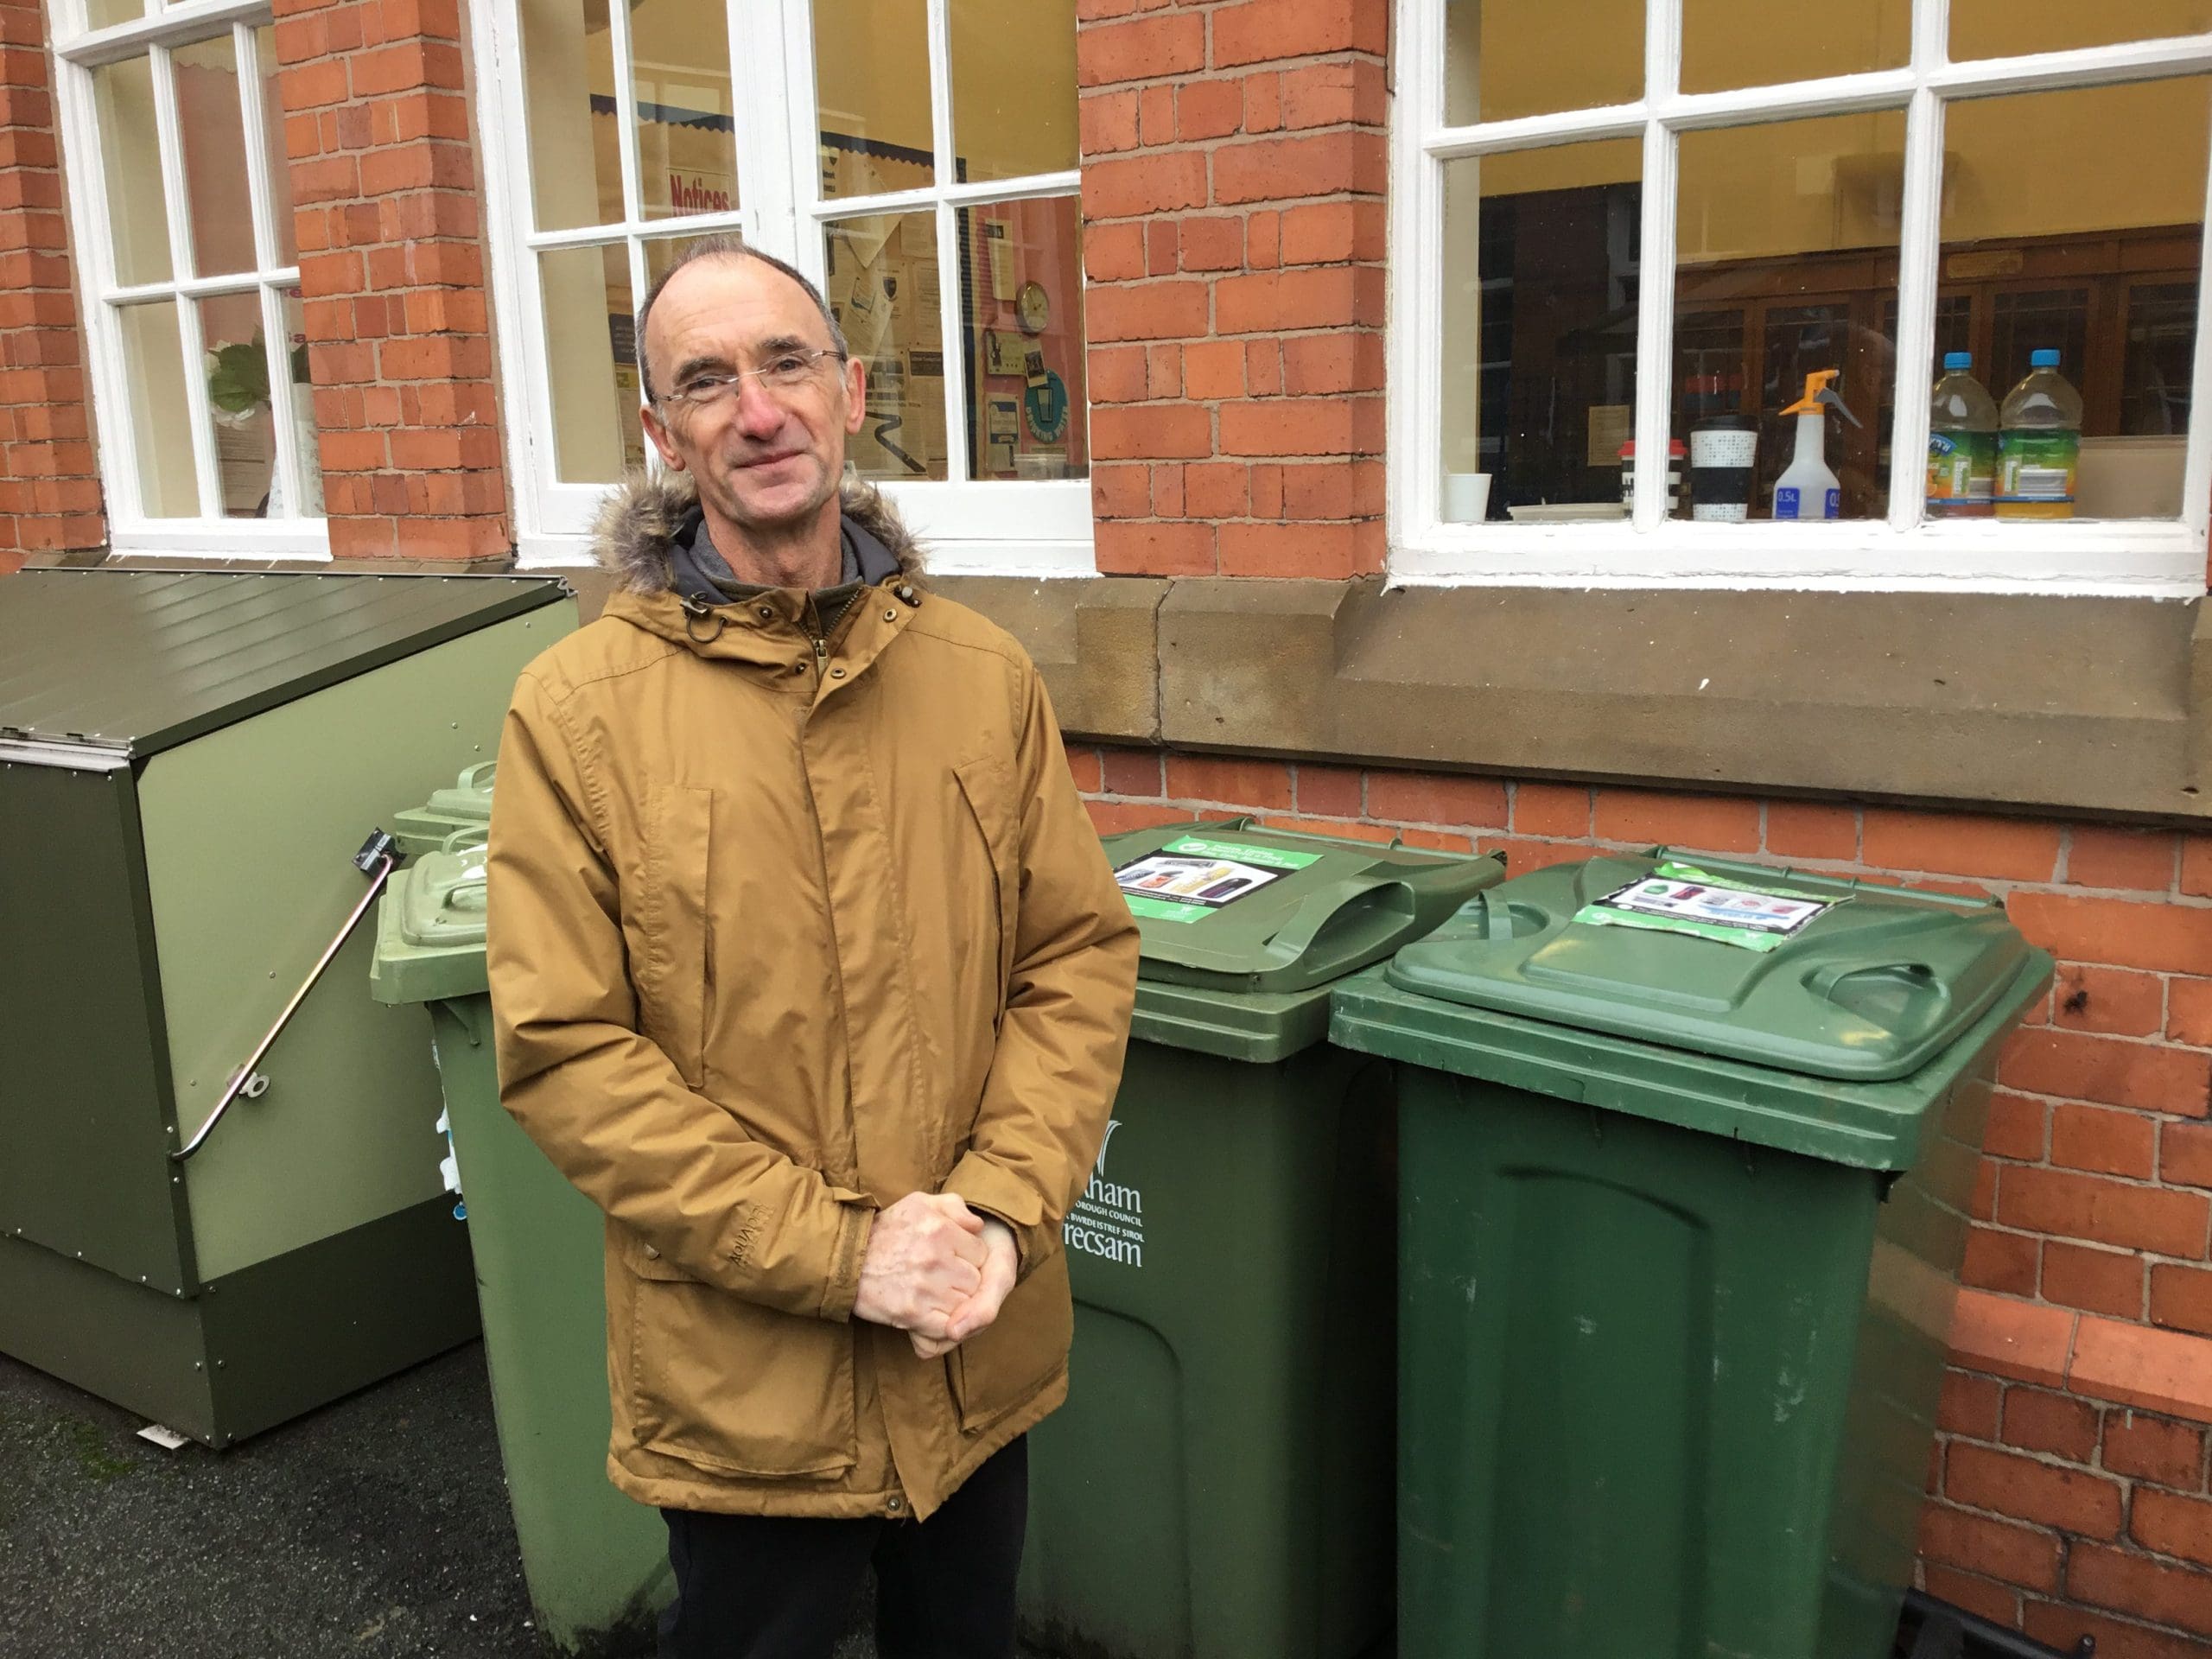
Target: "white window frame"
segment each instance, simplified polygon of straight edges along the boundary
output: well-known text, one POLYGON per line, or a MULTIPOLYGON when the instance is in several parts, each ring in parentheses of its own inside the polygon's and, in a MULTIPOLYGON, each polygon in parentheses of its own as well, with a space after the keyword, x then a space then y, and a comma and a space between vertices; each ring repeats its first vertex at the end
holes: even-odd
POLYGON ((304 501, 303 482, 321 463, 296 445, 283 292, 299 287, 297 266, 280 264, 266 121, 254 30, 274 24, 268 0, 195 0, 160 8, 155 15, 94 31, 86 29, 84 0, 51 0, 56 71, 57 118, 67 159, 68 208, 84 314, 86 365, 111 550, 118 554, 231 556, 250 559, 328 559, 327 526, 321 516, 260 519, 208 513, 221 495, 206 377, 194 368, 205 359, 199 300, 258 290, 264 338, 271 351, 271 417, 277 473, 286 501, 304 501), (237 54, 248 184, 255 227, 255 269, 216 276, 184 277, 193 263, 189 211, 170 50, 226 33, 237 54), (150 56, 172 271, 168 282, 125 287, 117 278, 105 163, 93 93, 94 68, 138 55, 150 56), (165 299, 177 307, 200 512, 198 517, 149 517, 144 511, 130 405, 142 391, 131 385, 116 308, 124 303, 165 299))
MULTIPOLYGON (((735 100, 739 206, 734 212, 650 219, 639 217, 635 114, 626 8, 610 8, 626 218, 620 223, 549 232, 534 230, 530 149, 525 122, 521 31, 514 0, 471 0, 489 245, 521 565, 530 569, 589 563, 588 526, 611 486, 558 480, 538 255, 558 248, 604 245, 629 238, 632 291, 641 298, 647 286, 641 239, 733 230, 823 283, 825 228, 830 221, 877 213, 934 212, 939 251, 941 324, 947 342, 961 337, 960 286, 955 269, 957 209, 971 205, 1077 194, 1079 170, 971 184, 947 183, 953 172, 948 0, 927 0, 937 183, 930 188, 854 198, 821 198, 810 0, 725 0, 735 79, 749 94, 735 100), (767 73, 747 74, 746 66, 780 67, 780 88, 767 73)), ((967 480, 964 363, 949 348, 946 358, 948 481, 879 480, 940 572, 1052 576, 1095 571, 1090 481, 967 480)))
POLYGON ((1678 142, 1682 132, 1874 111, 1906 114, 1896 360, 1901 367, 1931 360, 1941 257, 1940 217, 1945 110, 1955 100, 2212 73, 2212 34, 1959 63, 1949 60, 1950 0, 1915 0, 1910 64, 1902 68, 1702 94, 1680 91, 1684 0, 1646 0, 1645 97, 1624 105, 1457 126, 1446 125, 1446 0, 1399 0, 1392 168, 1388 507, 1391 579, 1397 583, 1968 591, 2200 597, 2205 590, 2207 532, 2212 531, 2212 205, 2207 213, 2181 519, 2067 523, 1923 522, 1929 383, 1899 372, 1886 518, 1826 524, 1709 524, 1669 518, 1664 467, 1670 436, 1671 386, 1677 242, 1678 142), (1642 248, 1634 433, 1639 461, 1629 524, 1461 524, 1440 520, 1444 165, 1462 158, 1605 139, 1642 141, 1642 248))

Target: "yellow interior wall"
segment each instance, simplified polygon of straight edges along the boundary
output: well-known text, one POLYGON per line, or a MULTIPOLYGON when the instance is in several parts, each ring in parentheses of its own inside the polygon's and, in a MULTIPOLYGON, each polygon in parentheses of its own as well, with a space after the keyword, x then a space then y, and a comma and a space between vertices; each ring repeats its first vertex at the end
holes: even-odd
POLYGON ((1952 0, 1950 51, 1955 59, 1966 60, 2072 48, 2212 30, 2212 0, 1952 0))
POLYGON ((1075 0, 950 0, 950 20, 955 148, 972 181, 1072 168, 1077 165, 1075 0))

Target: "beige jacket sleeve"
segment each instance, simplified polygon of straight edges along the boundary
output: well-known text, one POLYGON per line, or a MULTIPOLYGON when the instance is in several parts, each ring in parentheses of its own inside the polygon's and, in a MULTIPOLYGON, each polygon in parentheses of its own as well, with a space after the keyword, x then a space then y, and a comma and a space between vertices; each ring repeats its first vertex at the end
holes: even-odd
POLYGON ((488 853, 488 962, 502 1103, 561 1172, 601 1209, 692 1277, 778 1310, 836 1319, 849 1318, 873 1213, 865 1198, 748 1137, 733 1114, 688 1089, 673 1062, 639 1031, 603 810, 557 701, 528 674, 519 683, 501 739, 488 853))
POLYGON ((1021 807, 1017 937, 1005 1013, 971 1143, 944 1185, 976 1210, 1003 1220, 1014 1231, 1025 1274, 1057 1245, 1059 1226, 1090 1177, 1120 1080, 1133 1008, 1139 952, 1138 933, 1071 775, 1042 680, 1030 668, 1015 779, 1021 807))

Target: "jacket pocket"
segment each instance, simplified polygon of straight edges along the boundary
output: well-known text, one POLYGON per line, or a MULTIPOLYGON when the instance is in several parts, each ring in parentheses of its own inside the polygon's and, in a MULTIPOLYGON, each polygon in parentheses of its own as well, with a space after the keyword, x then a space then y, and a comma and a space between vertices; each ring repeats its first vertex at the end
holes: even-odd
POLYGON ((780 1313, 692 1280, 672 1264, 632 1241, 623 1251, 633 1298, 626 1394, 632 1431, 645 1449, 718 1471, 757 1477, 831 1478, 852 1468, 858 1458, 852 1328, 843 1324, 780 1313))
POLYGON ((702 1087, 706 1036, 712 992, 712 931, 709 916, 715 791, 704 787, 670 785, 651 798, 639 905, 643 952, 633 971, 642 1031, 663 1050, 690 1088, 702 1087))
POLYGON ((957 764, 955 774, 990 861, 996 921, 998 1011, 1001 1014, 1010 982, 1018 931, 1019 904, 1019 806, 1004 766, 995 760, 981 758, 957 764))
POLYGON ((978 1433, 1033 1399, 1066 1368, 1072 1333, 1072 1306, 1065 1255, 1057 1247, 1014 1287, 993 1325, 953 1350, 948 1359, 951 1385, 964 1433, 978 1433))

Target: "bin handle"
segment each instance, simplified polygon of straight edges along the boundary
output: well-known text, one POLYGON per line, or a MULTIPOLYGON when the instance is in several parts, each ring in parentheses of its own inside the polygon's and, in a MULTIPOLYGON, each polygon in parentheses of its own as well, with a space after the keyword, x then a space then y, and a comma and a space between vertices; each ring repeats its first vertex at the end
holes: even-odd
POLYGON ((232 1074, 210 1116, 186 1146, 168 1154, 172 1161, 181 1163, 192 1157, 203 1145, 235 1099, 242 1093, 257 1098, 268 1086, 256 1068, 388 882, 399 858, 394 836, 377 828, 351 861, 371 881, 371 886, 247 1059, 232 1074))
POLYGON ((1391 925, 1413 918, 1417 911, 1417 896, 1411 883, 1400 878, 1371 882, 1361 878, 1350 878, 1315 892, 1300 906, 1290 921, 1268 941, 1268 954, 1281 962, 1295 962, 1331 929, 1356 927, 1382 914, 1391 925))
MULTIPOLYGON (((1915 999, 1920 1017, 1909 1022, 1878 1022, 1895 1033, 1925 1028, 1952 1003, 1952 988, 1926 963, 1891 959, 1863 959, 1825 963, 1808 974, 1802 982, 1808 991, 1825 1001, 1836 1001, 1835 993, 1846 982, 1867 975, 1908 978, 1924 991, 1924 998, 1915 999)), ((1866 1018, 1866 1011, 1853 1007, 1850 1011, 1866 1018)))
POLYGON ((459 774, 457 788, 463 791, 477 791, 482 788, 482 781, 492 779, 495 774, 498 763, 496 760, 470 765, 459 774))

